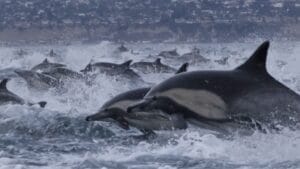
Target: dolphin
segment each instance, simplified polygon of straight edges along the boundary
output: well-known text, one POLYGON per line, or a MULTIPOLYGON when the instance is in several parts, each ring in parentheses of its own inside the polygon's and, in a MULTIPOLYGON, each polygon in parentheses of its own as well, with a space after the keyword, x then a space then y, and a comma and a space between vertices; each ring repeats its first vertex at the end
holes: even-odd
POLYGON ((15 73, 15 70, 18 70, 14 68, 4 68, 6 69, 1 69, 0 72, 0 79, 9 79, 14 78, 19 76, 15 73))
POLYGON ((126 70, 130 68, 130 63, 131 65, 132 60, 129 60, 123 63, 119 64, 104 62, 90 63, 82 70, 80 70, 80 72, 85 73, 90 73, 88 72, 94 73, 92 72, 100 73, 104 73, 108 75, 114 75, 122 73, 126 70))
POLYGON ((57 53, 56 54, 52 48, 48 54, 49 57, 58 57, 59 55, 57 53))
POLYGON ((58 63, 53 63, 49 62, 47 58, 43 61, 43 62, 35 66, 31 69, 31 71, 40 72, 38 73, 50 71, 55 68, 67 67, 66 66, 66 65, 58 63))
POLYGON ((128 48, 123 45, 125 44, 123 44, 116 49, 120 52, 128 52, 130 50, 128 48))
POLYGON ((184 61, 188 60, 190 64, 201 63, 206 63, 210 61, 211 60, 206 58, 200 54, 200 50, 197 48, 193 48, 193 50, 191 52, 187 53, 184 54, 177 59, 177 60, 184 61))
POLYGON ((135 69, 145 74, 152 73, 173 73, 177 70, 169 66, 162 63, 160 58, 158 58, 153 62, 136 62, 130 65, 130 67, 135 69))
POLYGON ((267 53, 269 46, 269 42, 267 41, 260 45, 250 58, 243 64, 232 70, 226 71, 218 71, 214 70, 208 71, 196 71, 179 74, 168 79, 155 86, 144 96, 143 100, 128 107, 127 111, 132 113, 137 112, 151 112, 157 109, 169 114, 182 114, 185 119, 192 119, 206 126, 213 126, 219 128, 223 128, 224 124, 235 123, 247 124, 247 122, 263 125, 271 129, 279 125, 284 126, 293 127, 300 123, 300 96, 273 78, 267 71, 266 65, 267 53))
POLYGON ((43 74, 48 75, 57 79, 61 81, 67 79, 84 79, 84 76, 82 74, 72 70, 68 69, 64 67, 60 67, 56 68, 53 68, 53 69, 49 71, 43 72, 43 74))
POLYGON ((130 63, 131 65, 132 60, 129 60, 125 62, 120 64, 118 64, 105 62, 101 62, 95 63, 94 64, 90 63, 84 69, 79 72, 81 72, 87 75, 90 75, 91 78, 94 78, 96 74, 102 73, 109 76, 116 77, 118 81, 119 80, 128 80, 133 83, 136 84, 144 84, 146 83, 135 71, 130 68, 130 63))
POLYGON ((176 58, 180 56, 177 52, 177 50, 175 49, 168 51, 163 51, 158 54, 158 56, 165 58, 172 59, 174 59, 176 56, 176 58))
POLYGON ((227 56, 218 60, 215 60, 213 61, 221 65, 225 65, 229 63, 228 62, 229 56, 227 56))
POLYGON ((3 79, 0 83, 0 105, 11 104, 19 104, 23 105, 26 104, 31 106, 32 105, 38 104, 40 107, 44 108, 47 103, 48 102, 42 101, 37 103, 33 103, 26 101, 22 98, 20 97, 8 90, 6 86, 9 79, 3 79))
MULTIPOLYGON (((151 88, 140 88, 128 91, 120 94, 114 97, 103 105, 98 112, 94 114, 87 117, 86 118, 87 121, 99 121, 97 120, 105 121, 108 119, 112 119, 117 122, 120 127, 124 129, 129 129, 130 126, 136 127, 146 135, 154 134, 153 130, 165 130, 178 129, 182 129, 186 128, 186 123, 182 117, 182 116, 177 114, 173 115, 162 113, 158 111, 154 111, 150 113, 139 112, 130 114, 126 113, 126 111, 129 105, 138 101, 140 101, 151 88)), ((187 71, 188 64, 186 62, 178 69, 177 73, 181 73, 187 71)))
POLYGON ((50 88, 56 88, 61 86, 62 84, 62 82, 58 79, 49 75, 44 74, 33 71, 27 70, 15 70, 16 74, 17 74, 26 81, 27 84, 30 89, 35 89, 40 91, 44 91, 49 89, 50 88))
POLYGON ((28 55, 28 51, 27 51, 23 49, 20 49, 14 52, 17 56, 22 58, 23 57, 27 55, 28 55))

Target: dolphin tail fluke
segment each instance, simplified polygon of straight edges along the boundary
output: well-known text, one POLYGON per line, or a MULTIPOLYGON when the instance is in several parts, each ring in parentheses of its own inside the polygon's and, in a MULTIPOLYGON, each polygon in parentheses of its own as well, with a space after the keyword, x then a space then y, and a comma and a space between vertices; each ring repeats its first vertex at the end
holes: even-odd
POLYGON ((189 64, 190 63, 185 62, 187 63, 182 64, 180 68, 179 68, 175 74, 179 74, 187 71, 189 64))
POLYGON ((0 83, 0 89, 6 89, 7 91, 7 86, 6 88, 7 82, 10 80, 8 79, 3 79, 0 83))

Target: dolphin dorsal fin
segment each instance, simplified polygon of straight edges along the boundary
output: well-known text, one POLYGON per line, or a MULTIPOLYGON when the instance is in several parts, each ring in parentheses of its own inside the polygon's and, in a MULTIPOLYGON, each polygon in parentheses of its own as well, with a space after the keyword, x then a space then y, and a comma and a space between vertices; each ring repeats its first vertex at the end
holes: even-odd
POLYGON ((189 65, 189 63, 185 62, 187 63, 182 64, 180 68, 179 68, 175 74, 179 74, 187 71, 187 69, 189 65))
POLYGON ((128 61, 123 62, 125 63, 120 64, 120 66, 125 68, 129 68, 131 63, 132 63, 132 60, 128 60, 128 61))
POLYGON ((265 42, 261 44, 247 61, 243 64, 236 68, 236 69, 243 70, 251 72, 263 72, 267 73, 266 64, 267 55, 269 46, 269 41, 265 41, 265 42))
POLYGON ((7 87, 6 86, 9 79, 3 79, 0 83, 0 89, 1 89, 4 90, 2 89, 7 90, 7 87))
POLYGON ((44 63, 49 63, 48 59, 46 57, 43 62, 44 63))
POLYGON ((157 64, 161 64, 161 58, 157 58, 154 62, 157 64))

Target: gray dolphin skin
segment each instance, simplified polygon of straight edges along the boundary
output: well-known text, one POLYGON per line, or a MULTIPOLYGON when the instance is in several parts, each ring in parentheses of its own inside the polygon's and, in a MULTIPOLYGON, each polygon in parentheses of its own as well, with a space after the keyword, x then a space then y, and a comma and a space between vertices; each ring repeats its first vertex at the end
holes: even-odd
POLYGON ((227 123, 243 123, 248 121, 258 123, 270 128, 276 127, 277 125, 293 127, 300 122, 300 97, 293 91, 277 81, 267 72, 266 65, 267 52, 269 47, 269 42, 267 41, 262 44, 246 62, 233 70, 227 71, 198 71, 182 73, 168 79, 153 87, 145 96, 143 100, 130 106, 127 110, 129 113, 142 112, 150 112, 157 109, 170 114, 182 114, 185 119, 194 119, 198 122, 209 126, 210 124, 217 125, 221 128, 227 123))
POLYGON ((32 71, 41 72, 39 73, 44 72, 50 71, 55 68, 66 67, 66 65, 57 63, 53 63, 49 62, 47 58, 43 61, 43 62, 33 67, 31 70, 32 71))
POLYGON ((126 70, 130 68, 130 63, 131 65, 132 60, 129 60, 123 63, 119 64, 104 62, 90 63, 82 70, 79 72, 86 73, 93 72, 100 73, 104 73, 108 75, 113 75, 123 73, 125 69, 126 70))
POLYGON ((8 81, 8 79, 3 79, 0 83, 0 105, 11 104, 19 104, 23 105, 26 104, 31 106, 32 105, 37 104, 41 107, 44 108, 46 104, 46 102, 42 101, 37 103, 33 103, 27 102, 23 99, 15 94, 8 90, 6 86, 8 81))
POLYGON ((52 70, 44 72, 42 73, 50 76, 51 76, 61 81, 61 80, 70 79, 84 79, 84 76, 82 74, 72 70, 68 69, 64 67, 59 67, 57 68, 53 68, 52 70))
POLYGON ((27 84, 30 89, 34 89, 39 91, 43 91, 47 90, 51 88, 58 87, 62 85, 62 82, 59 80, 51 76, 44 74, 28 70, 15 70, 16 75, 17 74, 26 81, 27 84))
MULTIPOLYGON (((172 115, 160 112, 161 111, 154 111, 150 113, 140 112, 133 113, 129 114, 126 111, 128 106, 141 100, 150 89, 151 88, 138 88, 140 89, 131 90, 120 94, 114 97, 103 105, 98 112, 86 118, 87 121, 99 121, 97 120, 105 121, 109 118, 115 120, 118 124, 118 125, 124 129, 129 129, 130 126, 136 127, 146 135, 155 133, 151 130, 164 130, 179 129, 183 129, 187 126, 184 120, 181 115, 172 115)), ((177 73, 181 73, 187 70, 188 65, 189 64, 185 63, 178 69, 177 73)))
POLYGON ((15 71, 17 69, 13 68, 4 68, 6 69, 1 69, 0 72, 0 79, 9 79, 14 78, 19 76, 15 73, 15 71))
POLYGON ((136 62, 130 65, 130 67, 135 69, 145 74, 152 73, 172 73, 176 72, 176 69, 173 68, 162 63, 160 58, 158 58, 153 62, 136 62))
POLYGON ((163 51, 158 54, 158 56, 165 58, 173 59, 179 57, 180 56, 177 51, 176 49, 172 49, 174 50, 167 51, 163 51))
MULTIPOLYGON (((132 60, 129 60, 125 62, 120 64, 110 63, 105 62, 101 62, 93 63, 95 64, 89 63, 84 69, 79 72, 81 72, 85 74, 91 75, 100 74, 98 73, 103 74, 110 76, 115 77, 118 79, 128 80, 133 83, 139 84, 143 84, 145 83, 143 79, 134 71, 130 68, 130 63, 131 65, 132 60)), ((96 76, 92 76, 90 77, 94 77, 96 76)))
POLYGON ((178 57, 178 60, 183 61, 184 61, 188 60, 190 64, 202 63, 206 63, 210 61, 211 60, 206 58, 200 54, 200 49, 196 48, 193 48, 193 50, 191 52, 183 54, 182 56, 178 57))

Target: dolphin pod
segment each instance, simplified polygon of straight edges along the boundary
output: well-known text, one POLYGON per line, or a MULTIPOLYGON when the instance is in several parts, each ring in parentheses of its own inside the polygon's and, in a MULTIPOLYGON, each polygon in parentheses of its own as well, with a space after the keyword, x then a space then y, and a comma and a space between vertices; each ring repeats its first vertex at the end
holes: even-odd
MULTIPOLYGON (((17 69, 11 73, 11 76, 18 76, 24 79, 28 85, 28 89, 33 89, 39 91, 48 91, 50 88, 59 89, 55 91, 65 91, 66 87, 64 82, 67 80, 84 80, 86 84, 90 85, 94 79, 100 74, 103 74, 114 77, 118 80, 125 80, 131 84, 146 85, 151 85, 151 83, 145 82, 139 73, 147 74, 150 73, 172 73, 176 72, 176 69, 162 63, 161 58, 157 58, 154 62, 136 62, 132 64, 132 60, 125 61, 124 63, 119 64, 106 62, 102 62, 90 63, 83 69, 78 72, 67 68, 67 65, 64 64, 51 62, 46 58, 39 64, 33 67, 29 70, 21 70, 17 69)), ((190 58, 179 57, 180 56, 175 49, 170 51, 163 51, 157 55, 166 58, 170 58, 178 57, 177 59, 184 58, 182 62, 190 58)), ((53 50, 51 50, 49 56, 50 57, 55 54, 53 50)), ((192 57, 198 58, 199 51, 195 52, 194 51, 190 53, 196 53, 198 55, 192 57)), ((123 48, 124 44, 120 47, 123 48)))
MULTIPOLYGON (((118 124, 121 128, 128 129, 133 126, 141 131, 146 135, 154 134, 153 130, 162 130, 185 129, 191 123, 202 128, 221 131, 226 127, 262 129, 263 126, 269 129, 278 129, 278 126, 287 126, 293 128, 300 122, 300 96, 279 82, 270 75, 267 70, 266 65, 268 49, 270 44, 267 40, 266 42, 262 43, 247 61, 236 68, 232 70, 223 71, 215 70, 186 72, 188 64, 183 64, 179 71, 162 63, 160 57, 152 62, 138 62, 132 63, 132 59, 120 64, 104 62, 90 63, 82 70, 78 72, 68 69, 65 64, 48 62, 47 58, 41 63, 28 70, 15 70, 14 72, 25 80, 30 87, 40 90, 46 90, 52 87, 60 87, 65 79, 75 79, 84 80, 91 74, 103 74, 130 79, 135 82, 143 80, 139 74, 134 71, 137 70, 143 73, 175 73, 177 74, 160 83, 150 87, 134 89, 120 94, 107 101, 100 109, 97 113, 86 117, 86 121, 101 121, 112 120, 118 124)), ((3 79, 0 85, 0 104, 22 104, 33 105, 34 103, 28 102, 11 92, 6 87, 7 79, 3 79)), ((159 52, 159 56, 165 59, 178 58, 176 59, 189 58, 205 62, 209 61, 202 58, 196 58, 201 56, 199 50, 195 50, 180 57, 176 50, 159 52)), ((220 64, 226 64, 228 58, 216 62, 220 64)), ((45 106, 46 102, 38 102, 41 107, 45 106)))
POLYGON ((273 129, 277 125, 293 127, 300 121, 300 96, 273 78, 267 71, 266 67, 267 53, 269 46, 269 41, 262 44, 245 63, 230 71, 196 71, 179 74, 170 78, 151 88, 140 102, 132 105, 127 109, 128 113, 146 112, 150 112, 155 110, 159 110, 167 114, 180 114, 187 120, 191 119, 201 126, 205 126, 209 128, 213 128, 217 127, 221 129, 228 123, 240 123, 253 122, 265 125, 273 129))
MULTIPOLYGON (((86 118, 87 121, 96 121, 100 120, 103 121, 107 121, 107 119, 112 119, 117 122, 120 127, 124 129, 129 129, 130 125, 131 126, 135 127, 145 134, 145 136, 154 134, 153 130, 159 130, 182 129, 186 128, 186 124, 181 115, 170 115, 154 111, 150 113, 145 113, 141 112, 128 114, 126 111, 130 104, 140 101, 151 88, 150 87, 146 88, 140 88, 128 91, 120 94, 114 97, 103 105, 98 112, 94 114, 87 117, 86 118)), ((176 74, 182 73, 187 71, 188 64, 184 63, 178 70, 176 74)))

